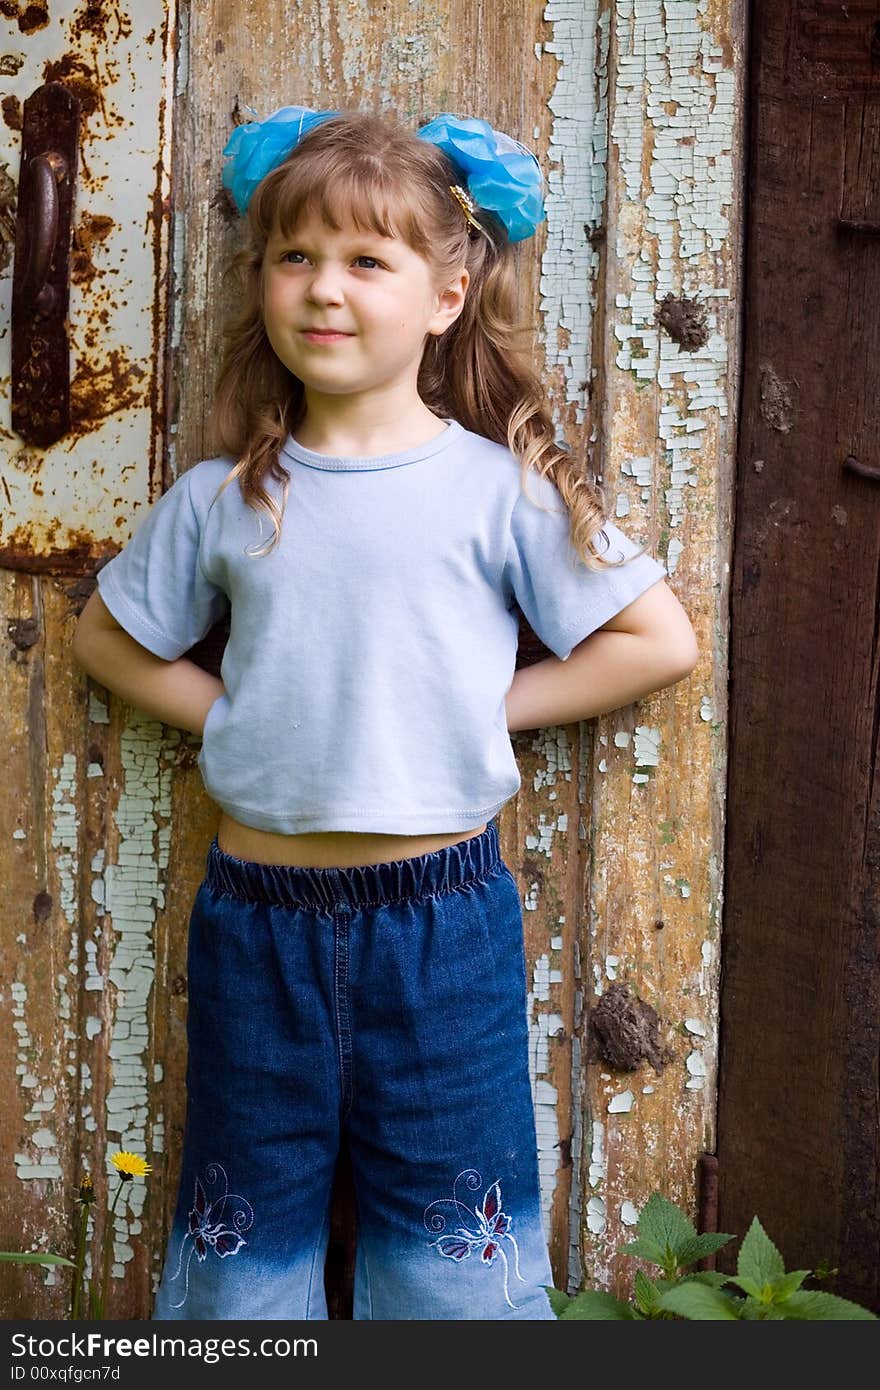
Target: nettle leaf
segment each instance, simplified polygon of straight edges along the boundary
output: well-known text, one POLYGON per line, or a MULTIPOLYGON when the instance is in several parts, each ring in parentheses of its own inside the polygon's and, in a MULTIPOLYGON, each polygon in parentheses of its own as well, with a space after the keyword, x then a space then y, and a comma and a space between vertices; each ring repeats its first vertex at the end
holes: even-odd
POLYGON ((779 1309, 785 1319, 809 1320, 878 1320, 877 1315, 858 1304, 838 1296, 817 1290, 799 1290, 790 1294, 779 1309))
POLYGON ((768 1284, 772 1285, 785 1274, 784 1262, 780 1253, 763 1228, 757 1216, 755 1216, 741 1244, 737 1262, 737 1275, 752 1281, 760 1291, 768 1284))
POLYGON ((551 1286, 544 1286, 553 1312, 559 1317, 572 1300, 570 1296, 563 1291, 551 1286))
POLYGON ((559 1320, 632 1320, 639 1316, 629 1304, 618 1299, 610 1293, 600 1290, 587 1290, 575 1296, 559 1315, 559 1320))
POLYGON ((703 1233, 696 1235, 676 1251, 679 1266, 687 1266, 715 1252, 735 1237, 729 1233, 703 1233))
POLYGON ((740 1316, 740 1306, 737 1301, 719 1290, 696 1281, 684 1280, 658 1297, 659 1307, 691 1320, 738 1320, 740 1316))
POLYGON ((795 1270, 784 1274, 772 1287, 774 1301, 780 1301, 787 1300, 792 1293, 799 1288, 805 1278, 811 1276, 812 1270, 795 1270))
POLYGON ((666 1248, 649 1239, 639 1238, 633 1241, 618 1247, 619 1253, 630 1254, 647 1260, 652 1263, 663 1266, 666 1262, 667 1256, 666 1248))
MULTIPOLYGON (((748 1277, 734 1276, 730 1276, 730 1280, 752 1298, 759 1302, 763 1301, 767 1301, 764 1297, 764 1289, 758 1285, 756 1281, 748 1277)), ((763 1286, 768 1288, 771 1286, 763 1286)))
POLYGON ((650 1315, 658 1308, 658 1285, 651 1281, 643 1270, 637 1270, 635 1275, 634 1290, 636 1305, 643 1314, 650 1315))
POLYGON ((732 1276, 716 1271, 695 1271, 680 1277, 679 1283, 690 1282, 699 1282, 715 1288, 720 1288, 730 1282, 732 1276))
POLYGON ((640 1212, 637 1223, 639 1237, 650 1242, 663 1251, 667 1249, 676 1255, 697 1237, 697 1232, 687 1215, 658 1192, 653 1192, 640 1212))

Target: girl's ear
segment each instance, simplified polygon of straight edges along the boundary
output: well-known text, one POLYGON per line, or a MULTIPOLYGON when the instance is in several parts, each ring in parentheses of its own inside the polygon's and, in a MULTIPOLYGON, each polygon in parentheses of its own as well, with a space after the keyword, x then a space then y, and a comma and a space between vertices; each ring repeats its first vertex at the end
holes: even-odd
POLYGON ((439 337, 448 329, 462 311, 470 278, 470 272, 463 268, 457 278, 437 294, 437 309, 432 317, 428 332, 439 337))

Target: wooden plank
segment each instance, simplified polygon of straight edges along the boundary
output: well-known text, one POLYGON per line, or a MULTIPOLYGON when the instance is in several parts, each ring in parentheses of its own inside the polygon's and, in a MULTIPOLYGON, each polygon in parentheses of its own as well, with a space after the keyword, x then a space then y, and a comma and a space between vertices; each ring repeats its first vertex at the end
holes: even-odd
MULTIPOLYGON (((602 92, 607 78, 607 190, 591 214, 589 237, 596 246, 594 336, 590 456, 616 522, 666 562, 670 584, 690 615, 703 656, 688 680, 587 725, 579 754, 586 880, 582 949, 585 1007, 594 1017, 615 984, 627 986, 630 1011, 647 1004, 658 1015, 649 1060, 635 1048, 631 1071, 599 1061, 582 1071, 574 1090, 584 1110, 576 1182, 582 1216, 581 1245, 572 1249, 570 1278, 630 1296, 636 1262, 616 1251, 632 1237, 637 1211, 656 1189, 697 1217, 697 1162, 714 1144, 725 749, 727 548, 732 522, 729 472, 734 432, 735 352, 739 270, 738 134, 742 108, 741 6, 669 9, 658 1, 644 5, 618 4, 600 22, 602 92)), ((595 1057, 595 1039, 583 1039, 595 1057)), ((626 1002, 612 1001, 611 1016, 626 1002)))
POLYGON ((876 468, 880 458, 875 366, 880 352, 880 236, 840 232, 837 220, 880 222, 880 75, 866 42, 880 18, 877 5, 833 8, 795 2, 758 15, 752 57, 750 212, 732 645, 732 732, 719 1137, 719 1221, 724 1229, 743 1231, 756 1210, 791 1268, 834 1267, 840 1272, 823 1287, 880 1311, 878 1055, 880 1051, 880 920, 877 903, 878 483, 845 467, 848 455, 876 468))

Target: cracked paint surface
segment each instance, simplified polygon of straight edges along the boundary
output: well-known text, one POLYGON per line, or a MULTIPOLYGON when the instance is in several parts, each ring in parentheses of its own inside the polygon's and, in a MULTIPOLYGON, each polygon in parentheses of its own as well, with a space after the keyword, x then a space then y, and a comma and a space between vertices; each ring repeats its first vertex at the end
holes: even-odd
MULTIPOLYGON (((615 7, 615 35, 618 48, 612 138, 618 155, 620 208, 616 228, 615 254, 622 276, 615 297, 614 333, 619 344, 615 366, 631 375, 637 387, 648 382, 658 388, 658 436, 669 478, 663 494, 673 532, 686 516, 686 488, 697 488, 697 457, 714 447, 714 424, 727 416, 728 333, 725 316, 729 287, 713 282, 731 229, 728 214, 732 201, 735 74, 725 63, 725 46, 715 43, 703 20, 712 16, 708 0, 682 0, 671 7, 662 0, 619 0, 615 7), (686 352, 657 323, 658 305, 665 295, 694 297, 706 312, 707 334, 703 345, 686 352)), ((637 482, 643 503, 651 499, 650 458, 623 460, 620 468, 637 482)), ((683 545, 674 533, 668 540, 665 560, 669 575, 675 574, 683 545)), ((629 515, 629 497, 617 498, 616 516, 629 515)))
POLYGON ((547 155, 547 233, 540 278, 540 308, 544 323, 545 357, 549 369, 555 367, 567 401, 574 404, 577 424, 584 422, 587 405, 586 384, 592 375, 590 345, 601 249, 590 240, 589 231, 600 226, 604 210, 607 152, 607 64, 609 17, 593 2, 575 5, 561 0, 549 0, 544 9, 544 19, 553 25, 553 39, 535 47, 538 60, 543 52, 554 56, 558 63, 555 87, 547 105, 554 116, 547 155))
MULTIPOLYGON (((135 714, 119 742, 124 782, 114 814, 119 836, 117 862, 106 867, 104 878, 106 910, 112 920, 113 952, 107 976, 114 987, 115 1004, 108 1054, 112 1063, 112 1080, 105 1102, 108 1150, 119 1148, 145 1156, 153 1150, 152 1135, 148 1140, 149 1088, 155 1076, 150 1067, 149 1002, 155 978, 155 927, 157 910, 164 906, 171 827, 171 761, 162 754, 167 745, 176 742, 177 731, 169 729, 163 741, 163 725, 135 714)), ((127 1182, 114 1215, 114 1277, 121 1277, 134 1252, 129 1237, 140 1233, 146 1188, 144 1183, 127 1182)), ((116 1169, 106 1156, 107 1177, 116 1181, 116 1169)))
MULTIPOLYGON (((662 505, 664 560, 669 576, 675 575, 683 549, 681 532, 700 467, 710 469, 718 449, 719 423, 728 416, 729 214, 734 202, 735 77, 726 18, 702 0, 619 0, 603 11, 591 0, 582 6, 548 3, 543 10, 554 37, 535 52, 553 55, 559 66, 550 107, 554 117, 549 156, 548 232, 540 286, 547 364, 558 369, 564 401, 575 404, 578 424, 585 418, 583 389, 599 374, 589 355, 600 282, 596 279, 606 233, 610 368, 605 411, 608 464, 619 480, 610 511, 639 540, 641 507, 654 515, 662 505), (706 330, 692 336, 685 351, 669 329, 683 309, 695 309, 706 330), (664 469, 662 499, 653 497, 657 463, 664 469), (661 300, 668 313, 658 322, 661 300)), ((606 1284, 614 1271, 618 1230, 636 1219, 637 1206, 617 1190, 620 1174, 607 1172, 609 1153, 618 1166, 626 1147, 619 1132, 609 1134, 589 1112, 591 1101, 578 1052, 572 1076, 573 1130, 586 1126, 591 1152, 574 1164, 569 1279, 578 1287, 583 1256, 588 1254, 590 1282, 606 1284), (578 1189, 580 1171, 590 1190, 585 1205, 578 1189), (584 1250, 577 1249, 576 1227, 583 1225, 584 1250)), ((619 930, 600 921, 602 906, 615 905, 613 874, 602 854, 589 913, 589 937, 595 956, 586 967, 596 996, 631 960, 619 930)), ((692 864, 661 860, 655 893, 647 876, 655 872, 649 840, 639 832, 626 842, 636 890, 647 905, 667 892, 684 904, 691 895, 692 864)), ((668 730, 644 724, 612 734, 615 749, 632 749, 629 781, 648 789, 666 770, 661 761, 668 730)), ((708 1090, 715 1054, 714 1017, 689 1021, 684 1027, 691 1047, 679 1056, 686 1091, 708 1090)), ((609 770, 609 736, 601 732, 589 767, 579 766, 578 799, 593 807, 591 836, 601 844, 602 780, 609 770)), ((715 1001, 718 929, 701 946, 696 981, 670 979, 665 986, 715 1001)), ((598 1099, 612 1114, 636 1110, 635 1093, 651 1097, 656 1087, 649 1084, 598 1099)), ((698 712, 701 724, 716 727, 715 698, 703 695, 698 712)), ((550 838, 543 820, 531 848, 541 850, 550 838)), ((650 1147, 651 1122, 640 1120, 639 1141, 650 1147)), ((718 904, 708 908, 716 925, 718 904)))

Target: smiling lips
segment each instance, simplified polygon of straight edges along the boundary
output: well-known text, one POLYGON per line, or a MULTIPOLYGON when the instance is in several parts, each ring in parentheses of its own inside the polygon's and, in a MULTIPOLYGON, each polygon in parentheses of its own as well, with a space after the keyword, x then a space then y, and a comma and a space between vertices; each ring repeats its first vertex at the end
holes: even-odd
POLYGON ((327 330, 307 329, 303 331, 303 336, 310 341, 322 342, 337 341, 353 335, 335 330, 327 330))

